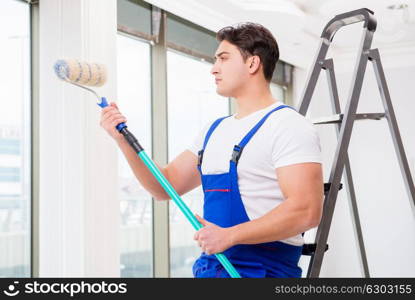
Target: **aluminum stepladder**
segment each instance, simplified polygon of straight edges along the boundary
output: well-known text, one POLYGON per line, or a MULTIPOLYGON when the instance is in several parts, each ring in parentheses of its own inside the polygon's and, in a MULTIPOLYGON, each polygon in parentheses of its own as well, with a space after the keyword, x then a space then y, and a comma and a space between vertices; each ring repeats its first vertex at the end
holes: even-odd
POLYGON ((314 244, 306 244, 311 250, 302 254, 311 256, 307 274, 307 278, 319 277, 324 254, 328 247, 327 242, 337 197, 338 191, 342 188, 341 179, 344 170, 349 203, 352 214, 354 231, 360 255, 359 256, 364 277, 369 277, 369 270, 359 217, 349 158, 347 153, 353 127, 354 121, 364 119, 379 120, 384 117, 387 119, 394 146, 399 162, 401 171, 404 179, 412 210, 415 216, 415 189, 408 162, 404 150, 385 77, 378 49, 371 49, 371 45, 376 26, 376 20, 369 9, 363 8, 335 16, 325 27, 321 36, 321 43, 312 67, 307 79, 305 88, 301 97, 301 102, 298 110, 301 115, 306 115, 316 84, 322 69, 326 71, 332 107, 335 116, 323 119, 313 124, 338 124, 337 133, 338 142, 328 183, 325 183, 324 201, 322 218, 317 230, 314 244), (352 80, 349 94, 344 113, 341 112, 332 58, 326 59, 326 54, 335 34, 340 28, 358 22, 364 22, 361 42, 352 80), (372 113, 356 114, 361 89, 368 60, 372 62, 385 113, 372 113))

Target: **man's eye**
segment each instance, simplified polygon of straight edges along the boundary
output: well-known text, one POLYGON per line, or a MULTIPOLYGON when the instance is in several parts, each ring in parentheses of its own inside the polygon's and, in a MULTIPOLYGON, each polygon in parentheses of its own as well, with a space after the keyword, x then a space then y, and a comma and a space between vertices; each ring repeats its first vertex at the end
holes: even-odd
POLYGON ((222 61, 228 58, 224 57, 218 57, 214 59, 216 60, 214 61, 221 60, 222 60, 222 61))

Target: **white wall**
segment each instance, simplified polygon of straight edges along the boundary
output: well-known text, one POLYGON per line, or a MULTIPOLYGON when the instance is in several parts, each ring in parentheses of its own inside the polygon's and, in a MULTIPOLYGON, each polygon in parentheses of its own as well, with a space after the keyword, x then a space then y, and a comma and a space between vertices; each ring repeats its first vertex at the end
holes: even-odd
POLYGON ((108 83, 98 91, 110 100, 115 99, 116 91, 115 70, 116 56, 116 0, 41 0, 39 6, 40 23, 39 28, 40 47, 39 76, 39 153, 39 207, 39 277, 119 277, 119 203, 117 197, 117 162, 115 145, 99 125, 100 109, 96 104, 94 96, 81 89, 60 81, 56 77, 52 68, 55 61, 61 58, 76 58, 83 60, 104 63, 108 69, 108 83))
MULTIPOLYGON (((380 121, 359 121, 355 123, 349 150, 353 176, 370 273, 372 277, 415 277, 415 220, 401 174, 386 119, 380 121)), ((328 242, 330 249, 326 252, 321 272, 321 277, 362 277, 348 202, 345 188, 339 193, 328 242)), ((384 56, 386 62, 385 73, 404 146, 414 177, 415 157, 415 134, 414 130, 415 100, 415 64, 407 65, 401 63, 403 59, 397 52, 397 56, 384 56), (400 63, 394 67, 394 60, 400 63)), ((384 112, 372 66, 369 61, 357 112, 384 112)), ((325 72, 323 70, 311 102, 308 117, 313 118, 332 115, 325 72)), ((336 145, 335 125, 316 125, 320 136, 324 161, 324 179, 328 181, 336 145)), ((341 73, 336 73, 341 105, 343 111, 348 97, 354 62, 342 62, 337 65, 342 65, 341 73)), ((294 72, 294 101, 298 106, 308 71, 296 68, 294 72)), ((314 240, 314 230, 305 235, 309 242, 314 240)), ((304 274, 308 265, 302 260, 304 274)), ((334 58, 336 72, 336 59, 334 58)), ((412 60, 406 60, 410 64, 412 60)))

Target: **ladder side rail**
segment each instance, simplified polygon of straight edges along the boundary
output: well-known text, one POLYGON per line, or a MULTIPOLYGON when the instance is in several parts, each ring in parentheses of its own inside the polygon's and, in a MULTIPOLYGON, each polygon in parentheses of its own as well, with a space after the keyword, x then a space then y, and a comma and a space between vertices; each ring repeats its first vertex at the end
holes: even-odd
POLYGON ((361 43, 360 52, 352 79, 351 90, 340 132, 340 141, 336 149, 334 160, 329 180, 331 187, 325 199, 323 210, 323 216, 317 231, 316 238, 317 243, 315 253, 309 269, 308 277, 318 277, 321 269, 323 252, 324 252, 328 237, 328 232, 332 219, 344 166, 353 127, 354 119, 362 86, 364 76, 368 60, 368 53, 373 37, 373 32, 366 28, 363 32, 361 43))
POLYGON ((386 117, 392 137, 396 153, 397 154, 400 167, 405 183, 407 193, 409 198, 412 211, 415 217, 415 188, 413 178, 412 178, 407 158, 404 150, 401 136, 399 131, 395 113, 392 104, 391 99, 386 80, 378 49, 372 49, 369 54, 369 58, 372 62, 375 72, 377 82, 385 111, 386 117))
MULTIPOLYGON (((345 169, 345 177, 349 202, 350 204, 351 215, 352 215, 353 226, 359 254, 361 270, 364 277, 369 278, 370 276, 369 269, 361 225, 357 203, 356 196, 350 163, 349 155, 346 152, 345 169)), ((334 69, 333 59, 328 59, 330 60, 326 60, 325 67, 331 100, 334 114, 338 114, 341 113, 340 103, 339 98, 334 69)), ((338 122, 336 133, 338 139, 339 133, 342 125, 338 122)))

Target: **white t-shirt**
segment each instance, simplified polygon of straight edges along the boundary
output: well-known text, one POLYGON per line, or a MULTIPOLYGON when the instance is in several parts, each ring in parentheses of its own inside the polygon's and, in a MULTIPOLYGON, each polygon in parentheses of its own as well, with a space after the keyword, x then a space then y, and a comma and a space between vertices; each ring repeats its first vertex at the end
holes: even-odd
MULTIPOLYGON (((279 184, 275 168, 305 162, 322 162, 321 154, 320 141, 316 130, 311 122, 293 109, 286 107, 273 112, 264 123, 244 148, 238 163, 238 184, 242 200, 249 218, 253 220, 262 216, 283 202, 284 198, 279 184)), ((202 174, 216 174, 229 172, 229 163, 233 149, 242 139, 260 120, 264 115, 276 107, 284 103, 276 102, 269 106, 248 115, 240 119, 235 119, 235 114, 223 120, 215 129, 208 142, 203 156, 202 169, 202 174)), ((196 155, 202 148, 206 134, 214 120, 207 123, 188 148, 192 152, 196 155)), ((293 245, 300 246, 304 244, 304 240, 301 234, 280 241, 293 245)))

